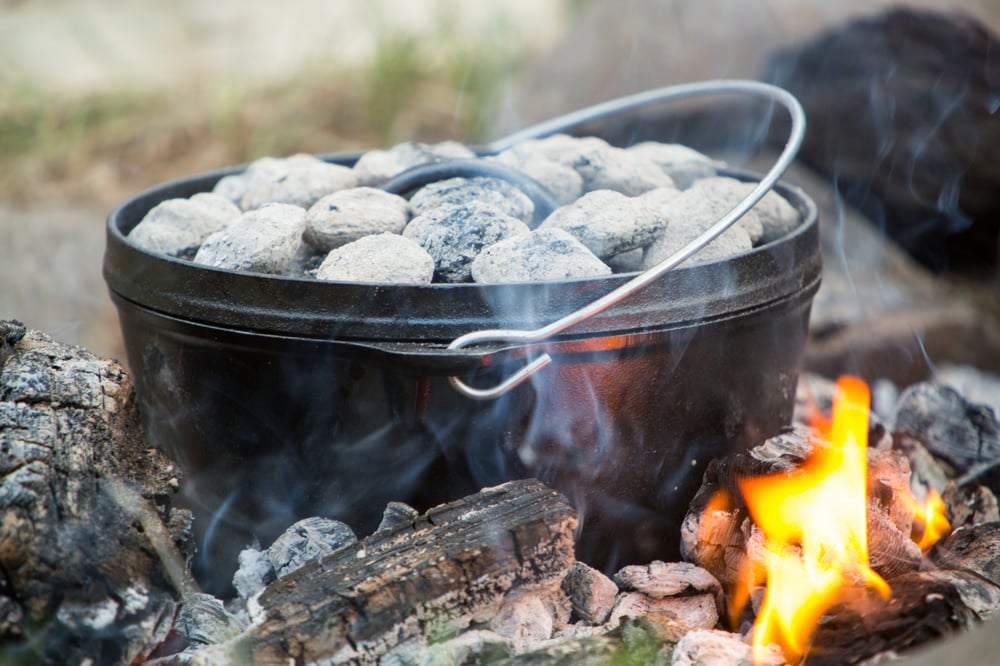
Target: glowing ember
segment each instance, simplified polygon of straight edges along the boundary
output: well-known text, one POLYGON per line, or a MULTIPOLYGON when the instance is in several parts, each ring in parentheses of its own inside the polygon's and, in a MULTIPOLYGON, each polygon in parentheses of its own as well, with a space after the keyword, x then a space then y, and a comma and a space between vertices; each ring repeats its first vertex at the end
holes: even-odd
POLYGON ((821 617, 838 599, 843 587, 864 584, 888 597, 889 585, 869 567, 866 512, 868 407, 870 397, 867 385, 854 377, 839 380, 830 423, 820 425, 819 430, 828 442, 818 441, 810 458, 796 472, 739 480, 739 485, 753 520, 765 535, 767 552, 765 562, 767 591, 753 631, 753 641, 755 648, 777 643, 789 659, 797 661, 804 655, 809 638, 821 617))

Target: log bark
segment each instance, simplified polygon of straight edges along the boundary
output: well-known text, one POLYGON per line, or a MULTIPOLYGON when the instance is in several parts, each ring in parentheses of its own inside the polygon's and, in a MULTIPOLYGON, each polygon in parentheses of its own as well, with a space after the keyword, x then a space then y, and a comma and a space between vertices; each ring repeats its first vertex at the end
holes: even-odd
POLYGON ((45 640, 29 641, 17 650, 38 650, 37 659, 46 663, 127 663, 148 653, 163 637, 173 619, 178 588, 187 584, 184 562, 175 554, 189 536, 190 514, 170 509, 170 501, 180 479, 172 463, 143 441, 130 380, 119 363, 98 358, 77 347, 63 345, 38 332, 28 332, 18 322, 0 321, 0 554, 0 644, 14 642, 29 632, 28 626, 41 627, 45 640), (163 563, 172 556, 172 569, 163 563))
POLYGON ((496 611, 506 595, 514 590, 557 588, 574 561, 573 529, 577 526, 574 511, 561 495, 532 479, 508 483, 431 510, 407 524, 394 524, 317 562, 310 563, 267 587, 257 601, 266 619, 251 631, 249 647, 255 664, 281 664, 311 662, 363 664, 374 663, 392 650, 407 650, 409 643, 443 638, 496 611))

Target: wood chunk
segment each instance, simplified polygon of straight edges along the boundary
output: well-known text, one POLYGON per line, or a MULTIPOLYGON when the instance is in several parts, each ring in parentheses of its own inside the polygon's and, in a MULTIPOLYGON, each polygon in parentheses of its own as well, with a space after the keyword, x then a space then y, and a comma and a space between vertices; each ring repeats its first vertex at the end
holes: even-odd
POLYGON ((934 555, 940 567, 970 571, 1000 587, 1000 521, 957 530, 935 548, 934 555))
POLYGON ((912 386, 905 390, 898 403, 895 420, 895 430, 907 432, 922 442, 930 452, 942 458, 961 472, 968 471, 977 464, 990 463, 1000 459, 1000 422, 988 407, 970 403, 950 387, 932 382, 924 382, 912 386))
POLYGON ((968 607, 954 583, 954 575, 923 571, 905 574, 891 580, 892 594, 887 603, 874 594, 869 595, 870 602, 864 609, 837 607, 817 629, 808 656, 808 666, 831 666, 858 662, 886 652, 898 652, 971 628, 978 620, 976 613, 968 607))
POLYGON ((562 588, 569 598, 572 605, 573 612, 582 620, 591 624, 601 624, 606 620, 614 604, 618 589, 617 585, 601 572, 581 562, 575 562, 572 568, 562 582, 562 588))
POLYGON ((574 511, 562 496, 533 479, 507 483, 432 509, 410 523, 384 529, 317 562, 311 562, 266 588, 257 599, 266 619, 249 634, 255 664, 286 664, 290 660, 367 664, 421 636, 431 641, 455 632, 495 611, 510 590, 556 588, 574 562, 573 531, 577 523, 574 511))
POLYGON ((545 602, 536 595, 529 593, 521 595, 503 604, 496 616, 488 624, 489 629, 508 640, 515 654, 521 653, 550 638, 553 632, 553 617, 545 602))
POLYGON ((178 594, 187 592, 189 574, 175 545, 186 540, 190 515, 172 511, 169 502, 178 485, 178 473, 171 462, 144 442, 131 383, 124 369, 114 361, 104 360, 8 321, 0 324, 0 483, 0 580, 0 643, 23 630, 25 624, 46 627, 41 659, 49 663, 129 663, 150 653, 170 628, 178 594))
POLYGON ((637 591, 657 599, 675 596, 682 596, 700 593, 718 594, 721 590, 720 582, 706 570, 690 563, 682 562, 667 563, 659 561, 655 561, 647 565, 628 565, 615 574, 614 579, 623 590, 637 591))

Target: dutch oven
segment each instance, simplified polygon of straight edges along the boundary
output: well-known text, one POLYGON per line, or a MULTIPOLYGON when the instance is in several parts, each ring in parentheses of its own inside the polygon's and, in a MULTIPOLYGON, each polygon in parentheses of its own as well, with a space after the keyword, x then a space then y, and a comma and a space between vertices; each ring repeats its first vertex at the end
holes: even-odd
MULTIPOLYGON (((534 342, 454 345, 455 338, 486 329, 534 330, 578 311, 637 279, 631 275, 542 283, 395 285, 337 283, 213 269, 139 249, 126 234, 160 201, 210 190, 232 168, 156 186, 124 202, 108 216, 104 274, 118 312, 143 422, 150 443, 167 451, 185 471, 179 499, 193 510, 199 551, 194 570, 208 591, 227 589, 240 549, 257 540, 265 546, 298 518, 319 515, 343 520, 363 535, 377 526, 387 501, 402 501, 421 509, 514 478, 534 476, 564 492, 580 513, 578 558, 610 572, 626 563, 678 558, 679 526, 709 460, 759 442, 790 423, 799 364, 821 268, 816 207, 802 191, 779 183, 773 187, 799 211, 803 222, 790 234, 730 259, 667 269, 572 326, 534 342), (552 363, 489 401, 470 397, 452 385, 491 386, 511 376, 544 353, 552 363)), ((356 156, 333 155, 324 159, 350 166, 356 156)))

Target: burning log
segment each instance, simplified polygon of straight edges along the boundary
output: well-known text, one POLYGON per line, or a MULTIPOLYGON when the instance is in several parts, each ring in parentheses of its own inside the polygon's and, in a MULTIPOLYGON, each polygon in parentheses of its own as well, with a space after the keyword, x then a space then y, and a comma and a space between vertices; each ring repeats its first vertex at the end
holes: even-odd
POLYGON ((407 650, 423 641, 438 639, 494 614, 508 596, 526 591, 556 591, 573 562, 574 511, 560 495, 534 480, 508 483, 436 508, 406 524, 393 525, 328 556, 305 565, 266 588, 256 601, 264 620, 251 631, 248 648, 257 664, 286 664, 290 658, 305 661, 328 660, 332 663, 373 663, 387 653, 407 650))
POLYGON ((11 320, 0 322, 0 555, 0 644, 27 636, 30 626, 43 626, 43 640, 34 642, 44 663, 127 663, 144 656, 163 639, 173 620, 178 594, 192 591, 177 548, 190 549, 190 513, 171 509, 171 497, 178 487, 179 474, 171 462, 143 442, 130 380, 121 365, 100 359, 79 348, 60 344, 11 320))

